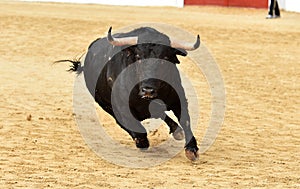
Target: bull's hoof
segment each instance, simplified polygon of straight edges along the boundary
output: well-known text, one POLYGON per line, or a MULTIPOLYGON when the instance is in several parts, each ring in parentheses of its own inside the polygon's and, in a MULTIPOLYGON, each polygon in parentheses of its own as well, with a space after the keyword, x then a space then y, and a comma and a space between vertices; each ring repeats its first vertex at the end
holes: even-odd
POLYGON ((134 140, 136 144, 136 147, 142 150, 147 150, 149 147, 149 142, 147 138, 135 138, 134 140))
POLYGON ((199 155, 198 151, 187 149, 185 149, 185 154, 188 159, 192 161, 195 161, 199 159, 199 155))
POLYGON ((177 128, 172 134, 173 138, 176 140, 183 140, 184 138, 184 132, 182 128, 181 127, 177 127, 177 128))

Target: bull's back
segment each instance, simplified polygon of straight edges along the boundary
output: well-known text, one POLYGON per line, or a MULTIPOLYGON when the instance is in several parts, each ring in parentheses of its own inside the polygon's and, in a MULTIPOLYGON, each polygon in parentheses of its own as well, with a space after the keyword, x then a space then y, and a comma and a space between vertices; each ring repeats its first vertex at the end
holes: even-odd
POLYGON ((87 87, 92 96, 95 97, 96 87, 96 85, 100 75, 106 70, 104 70, 107 61, 108 61, 111 56, 112 46, 108 43, 106 38, 101 38, 103 39, 98 39, 91 44, 88 50, 84 63, 84 76, 86 84, 87 87))

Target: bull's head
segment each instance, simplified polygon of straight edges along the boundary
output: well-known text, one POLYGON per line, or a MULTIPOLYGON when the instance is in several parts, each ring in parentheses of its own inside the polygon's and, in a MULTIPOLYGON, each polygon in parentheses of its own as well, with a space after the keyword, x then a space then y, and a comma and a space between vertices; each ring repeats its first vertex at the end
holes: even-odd
POLYGON ((109 43, 115 46, 129 46, 123 51, 127 51, 127 55, 128 59, 130 59, 132 63, 136 62, 139 64, 135 64, 136 68, 136 75, 141 78, 148 78, 142 80, 139 84, 139 94, 142 98, 147 99, 152 99, 156 98, 159 94, 159 89, 165 85, 165 81, 178 80, 178 78, 172 78, 174 71, 177 72, 176 64, 180 63, 176 55, 187 56, 187 51, 191 51, 197 49, 200 45, 200 36, 198 35, 195 43, 180 42, 174 39, 171 39, 167 36, 151 28, 145 28, 148 30, 145 32, 140 32, 138 36, 128 37, 113 37, 111 33, 112 28, 110 27, 107 37, 109 43))

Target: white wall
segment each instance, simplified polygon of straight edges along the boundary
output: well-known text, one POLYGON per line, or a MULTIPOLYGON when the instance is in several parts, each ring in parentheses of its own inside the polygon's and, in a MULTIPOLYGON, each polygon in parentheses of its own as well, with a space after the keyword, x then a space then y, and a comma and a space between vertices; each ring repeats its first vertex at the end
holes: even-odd
MULTIPOLYGON (((87 3, 98 4, 113 5, 134 6, 164 6, 183 7, 184 5, 184 0, 22 0, 24 1, 28 1, 49 2, 57 2, 78 3, 87 3)), ((283 9, 289 11, 300 12, 300 0, 278 0, 279 5, 280 9, 283 9)), ((270 4, 270 0, 269 0, 269 2, 270 4)))
POLYGON ((289 11, 291 11, 300 12, 300 1, 298 0, 284 0, 286 1, 285 4, 285 9, 289 11))
MULTIPOLYGON (((300 12, 300 0, 277 0, 279 4, 280 9, 283 9, 287 11, 300 12)), ((269 1, 270 3, 270 0, 269 1)))
POLYGON ((76 3, 95 4, 115 5, 132 6, 164 6, 183 7, 184 5, 184 0, 22 0, 25 1, 29 1, 48 2, 57 2, 76 3))

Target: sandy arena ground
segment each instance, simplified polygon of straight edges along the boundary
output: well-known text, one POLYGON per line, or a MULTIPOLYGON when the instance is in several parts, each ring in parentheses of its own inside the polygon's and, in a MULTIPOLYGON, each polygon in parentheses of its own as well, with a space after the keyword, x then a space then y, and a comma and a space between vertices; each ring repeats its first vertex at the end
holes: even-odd
MULTIPOLYGON (((236 8, 204 7, 166 8, 147 8, 45 3, 27 3, 0 1, 0 87, 1 91, 0 108, 0 188, 300 188, 300 46, 300 14, 287 12, 282 12, 282 19, 265 20, 267 10, 236 8), (98 156, 86 145, 78 129, 73 112, 72 97, 75 74, 65 72, 69 64, 50 64, 56 60, 76 57, 85 51, 90 42, 104 34, 110 26, 117 28, 144 22, 160 22, 174 25, 195 34, 200 34, 203 43, 208 47, 218 64, 224 78, 226 93, 226 113, 223 127, 215 143, 208 151, 201 155, 198 162, 192 163, 186 159, 183 151, 172 159, 158 166, 142 169, 125 168, 112 164, 98 156)), ((201 102, 200 121, 196 131, 199 141, 210 118, 210 98, 206 82, 202 73, 195 73, 192 67, 181 64, 182 69, 189 71, 191 78, 196 81, 201 102)), ((107 114, 101 114, 102 119, 114 123, 107 114)), ((156 135, 151 138, 153 144, 162 135, 156 135)), ((116 132, 124 132, 117 126, 113 126, 116 132)), ((133 144, 126 136, 123 142, 133 144)))

